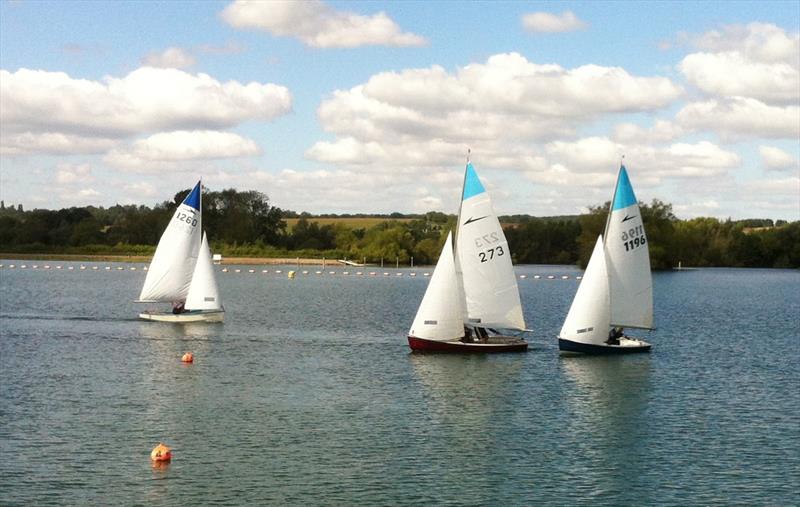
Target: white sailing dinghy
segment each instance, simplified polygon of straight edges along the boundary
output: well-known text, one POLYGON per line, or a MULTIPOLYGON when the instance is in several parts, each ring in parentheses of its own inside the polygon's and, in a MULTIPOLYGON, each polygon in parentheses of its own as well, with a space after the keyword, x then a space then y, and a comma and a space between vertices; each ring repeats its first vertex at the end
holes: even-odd
POLYGON ((622 335, 622 328, 626 327, 653 330, 652 280, 647 240, 640 211, 625 168, 621 165, 604 235, 599 236, 578 289, 559 335, 559 348, 562 352, 596 354, 648 352, 652 346, 647 342, 622 335))
POLYGON ((469 161, 466 168, 456 235, 455 248, 449 234, 408 336, 409 345, 412 350, 458 352, 491 352, 524 351, 528 348, 527 342, 516 336, 504 336, 497 329, 526 331, 517 284, 507 242, 488 195, 469 161))
POLYGON ((147 311, 139 314, 140 319, 168 322, 222 322, 224 317, 224 310, 215 279, 212 260, 206 236, 202 232, 201 181, 194 188, 177 209, 160 240, 149 268, 145 282, 137 302, 143 303, 166 302, 173 304, 173 310, 165 312, 147 311))

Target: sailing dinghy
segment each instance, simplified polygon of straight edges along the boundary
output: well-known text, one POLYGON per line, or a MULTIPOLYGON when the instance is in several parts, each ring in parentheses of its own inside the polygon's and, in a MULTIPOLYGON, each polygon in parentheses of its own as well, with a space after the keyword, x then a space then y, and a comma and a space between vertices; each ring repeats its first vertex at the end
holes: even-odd
POLYGON ((502 352, 527 350, 528 343, 517 336, 504 335, 499 330, 526 331, 517 284, 506 239, 492 206, 491 201, 472 164, 467 162, 456 234, 455 247, 449 234, 408 336, 409 346, 416 351, 465 352, 502 352))
POLYGON ((622 329, 626 327, 653 330, 652 280, 647 240, 640 211, 625 167, 621 165, 604 235, 598 238, 581 282, 559 335, 559 349, 566 353, 612 354, 650 351, 650 343, 622 335, 622 329))
POLYGON ((206 235, 202 233, 201 181, 194 188, 177 209, 160 240, 149 268, 145 282, 137 302, 144 303, 164 302, 173 304, 173 310, 164 312, 146 311, 139 314, 140 319, 167 322, 221 322, 224 318, 224 310, 214 275, 212 259, 206 235))

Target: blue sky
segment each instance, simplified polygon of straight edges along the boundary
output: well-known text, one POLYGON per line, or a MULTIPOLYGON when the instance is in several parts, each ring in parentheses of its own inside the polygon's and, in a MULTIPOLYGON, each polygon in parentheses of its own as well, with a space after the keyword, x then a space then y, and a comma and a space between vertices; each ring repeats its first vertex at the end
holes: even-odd
POLYGON ((7 205, 21 203, 28 208, 161 202, 202 177, 207 187, 263 190, 278 207, 315 212, 456 212, 467 147, 499 213, 572 214, 610 199, 619 159, 623 154, 638 198, 669 201, 680 218, 700 216, 800 219, 800 5, 796 2, 157 2, 5 1, 0 2, 0 195, 7 205))

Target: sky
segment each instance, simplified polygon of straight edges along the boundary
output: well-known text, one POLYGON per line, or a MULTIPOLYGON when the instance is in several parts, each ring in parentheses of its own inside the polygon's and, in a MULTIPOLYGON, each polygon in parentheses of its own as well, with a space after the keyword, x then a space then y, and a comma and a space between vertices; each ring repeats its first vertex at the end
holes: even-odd
POLYGON ((560 215, 580 213, 611 199, 619 165, 623 159, 638 199, 670 202, 677 217, 800 219, 800 1, 648 2, 316 1, 64 1, 0 0, 0 200, 26 209, 161 203, 201 179, 208 189, 260 190, 279 208, 316 213, 457 213, 467 152, 500 214, 560 215))

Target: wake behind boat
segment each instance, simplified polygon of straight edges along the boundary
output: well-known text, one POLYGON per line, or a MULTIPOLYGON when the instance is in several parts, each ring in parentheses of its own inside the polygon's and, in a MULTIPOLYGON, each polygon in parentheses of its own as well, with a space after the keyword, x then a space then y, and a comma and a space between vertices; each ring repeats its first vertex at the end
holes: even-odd
POLYGON ((653 329, 652 278, 650 268, 648 245, 641 214, 625 168, 621 165, 604 235, 599 236, 579 287, 559 335, 559 349, 565 353, 612 354, 650 351, 651 346, 648 342, 623 335, 623 327, 653 329))
POLYGON ((415 351, 456 352, 506 352, 527 350, 528 344, 520 337, 504 335, 500 329, 521 331, 525 329, 518 289, 505 236, 492 207, 491 201, 470 162, 466 168, 455 243, 449 233, 408 336, 409 347, 415 351))
POLYGON ((148 271, 138 302, 143 303, 165 302, 174 304, 172 311, 146 311, 139 314, 140 318, 146 320, 183 323, 194 322, 222 322, 224 318, 224 311, 215 278, 212 259, 206 235, 201 233, 202 228, 201 181, 194 188, 177 209, 160 240, 148 271))

